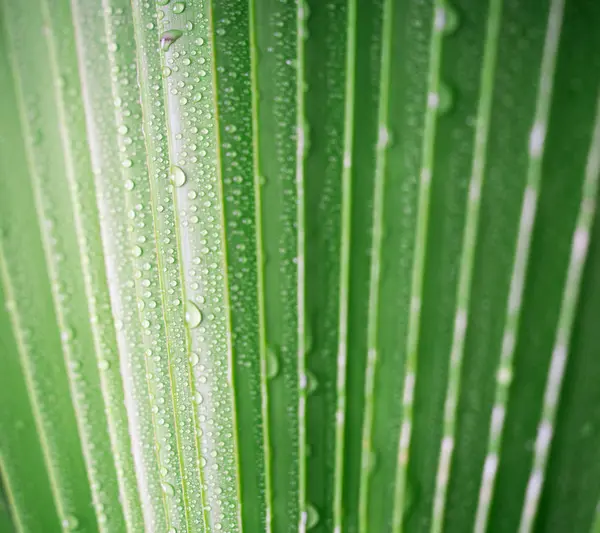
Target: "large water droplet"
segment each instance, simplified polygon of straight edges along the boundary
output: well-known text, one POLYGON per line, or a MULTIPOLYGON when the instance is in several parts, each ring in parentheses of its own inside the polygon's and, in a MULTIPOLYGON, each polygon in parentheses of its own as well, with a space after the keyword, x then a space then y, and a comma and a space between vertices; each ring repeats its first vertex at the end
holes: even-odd
POLYGON ((175 186, 180 187, 184 185, 186 181, 186 175, 180 167, 173 165, 171 168, 171 180, 175 186))
POLYGON ((448 3, 444 3, 446 4, 436 9, 435 22, 436 29, 447 35, 454 33, 457 29, 459 25, 459 17, 455 7, 448 3))
POLYGON ((200 405, 203 401, 204 400, 200 392, 197 391, 194 395, 194 400, 196 404, 200 405))
POLYGON ((168 51, 172 44, 178 40, 184 33, 180 30, 173 29, 165 31, 161 36, 160 41, 160 48, 164 51, 168 51))
POLYGON ((192 366, 196 366, 199 362, 199 355, 195 352, 191 352, 189 359, 190 363, 192 366))
POLYGON ((307 382, 306 389, 308 394, 311 394, 315 392, 315 391, 318 387, 318 382, 316 378, 310 371, 306 371, 306 376, 307 382))
POLYGON ((451 89, 447 85, 442 82, 439 86, 438 94, 439 96, 438 108, 438 112, 442 114, 447 113, 450 111, 453 105, 453 95, 451 89))
POLYGON ((168 496, 173 497, 175 493, 174 488, 170 483, 166 482, 163 481, 161 484, 163 492, 168 496))
POLYGON ((77 529, 79 525, 79 521, 78 520, 75 516, 71 515, 67 515, 62 521, 62 526, 64 530, 69 531, 73 531, 77 529))
POLYGON ((201 323, 202 319, 202 314, 198 307, 197 307, 195 303, 188 301, 186 307, 185 318, 190 328, 195 328, 201 323))
POLYGON ((311 529, 317 525, 319 521, 319 515, 317 511, 314 506, 308 504, 306 508, 306 525, 307 529, 311 529))
POLYGON ((184 2, 176 2, 173 6, 172 11, 173 9, 173 13, 178 14, 182 13, 184 11, 186 6, 184 2))
POLYGON ((271 379, 275 378, 279 372, 279 359, 277 354, 275 350, 271 348, 268 348, 267 352, 266 369, 268 378, 271 379))

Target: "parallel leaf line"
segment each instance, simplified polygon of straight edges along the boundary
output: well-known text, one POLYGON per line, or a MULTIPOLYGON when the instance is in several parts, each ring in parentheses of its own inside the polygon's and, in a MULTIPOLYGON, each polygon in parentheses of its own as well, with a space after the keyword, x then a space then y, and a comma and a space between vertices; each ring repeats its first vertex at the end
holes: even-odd
POLYGON ((540 72, 539 86, 533 124, 530 134, 528 150, 529 154, 526 181, 507 305, 500 358, 496 376, 497 383, 489 433, 487 451, 481 483, 474 529, 474 533, 486 533, 497 472, 510 385, 513 371, 513 362, 520 321, 525 280, 542 176, 542 163, 547 125, 550 110, 556 61, 564 9, 564 0, 552 0, 549 13, 540 72))
POLYGON ((335 457, 334 518, 334 533, 341 533, 343 529, 343 498, 346 401, 347 366, 350 280, 351 234, 352 193, 352 150, 354 139, 354 116, 356 69, 357 13, 357 0, 348 0, 346 25, 347 29, 346 48, 343 158, 342 180, 340 254, 338 338, 336 393, 337 402, 336 409, 335 457))
POLYGON ((488 13, 483 62, 480 81, 480 94, 477 112, 473 159, 467 201, 467 216, 464 229, 456 302, 457 307, 454 321, 448 382, 444 406, 444 431, 438 460, 431 529, 431 533, 442 533, 446 506, 448 485, 456 436, 456 421, 466 334, 469 318, 469 311, 476 245, 478 236, 481 196, 485 178, 485 172, 494 88, 494 78, 496 67, 498 44, 501 24, 503 0, 491 0, 488 13))
POLYGON ((576 224, 572 239, 571 253, 566 278, 556 334, 544 396, 542 411, 535 444, 533 461, 524 502, 519 529, 519 533, 531 533, 537 512, 550 451, 562 385, 568 358, 568 351, 577 310, 577 306, 589 244, 591 230, 596 212, 596 202, 600 172, 600 96, 597 102, 596 117, 585 172, 581 202, 576 224))
MULTIPOLYGON (((39 436, 40 444, 48 474, 51 489, 58 512, 59 517, 65 517, 69 513, 63 501, 63 494, 56 475, 56 467, 53 460, 52 453, 44 426, 42 413, 40 409, 34 383, 32 378, 33 374, 32 363, 27 355, 27 346, 24 331, 19 314, 13 306, 8 306, 8 312, 20 357, 20 363, 23 370, 24 379, 31 403, 33 415, 39 436)), ((16 297, 7 266, 3 244, 0 237, 0 278, 7 302, 14 301, 16 297)))
MULTIPOLYGON (((117 73, 125 73, 125 79, 129 82, 121 84, 122 90, 115 76, 111 74, 111 86, 114 102, 123 101, 135 104, 135 100, 127 98, 127 89, 132 86, 128 76, 133 75, 127 71, 131 68, 126 61, 122 51, 118 52, 117 30, 127 23, 126 19, 118 20, 125 11, 115 10, 112 4, 112 0, 103 0, 105 33, 107 44, 109 63, 117 73), (125 66, 119 63, 125 61, 125 66)), ((125 184, 132 183, 129 187, 134 194, 137 200, 141 200, 140 194, 133 191, 141 186, 141 181, 131 169, 132 165, 128 155, 137 151, 133 148, 129 147, 124 140, 125 133, 118 133, 117 138, 120 153, 119 157, 122 168, 121 173, 125 184)), ((150 377, 155 374, 156 366, 151 362, 152 342, 148 329, 142 332, 143 342, 149 352, 145 354, 146 378, 149 398, 157 398, 156 389, 150 377)), ((166 435, 168 431, 168 423, 161 430, 156 411, 152 409, 152 423, 154 430, 154 446, 158 468, 162 468, 171 461, 167 460, 163 461, 161 451, 167 447, 160 445, 160 435, 166 435)), ((161 481, 163 507, 165 514, 167 528, 171 527, 177 516, 175 506, 169 503, 165 488, 165 482, 161 481)), ((131 125, 129 115, 124 114, 120 107, 115 104, 115 123, 118 131, 129 132, 131 125)), ((137 246, 135 224, 131 224, 127 230, 131 251, 137 246)), ((135 212, 135 204, 129 194, 125 193, 123 197, 126 212, 135 212)), ((143 288, 139 279, 134 276, 134 282, 137 301, 142 301, 143 288)), ((136 313, 141 327, 147 316, 153 318, 136 304, 136 313)), ((177 453, 173 463, 178 464, 181 470, 181 455, 177 441, 177 453)), ((143 263, 134 260, 132 265, 142 273, 143 263)), ((178 433, 175 428, 176 440, 178 433)), ((172 452, 166 451, 172 457, 172 452)))
POLYGON ((266 316, 265 266, 266 256, 263 240, 262 215, 263 211, 263 205, 261 179, 261 168, 259 122, 259 111, 260 103, 258 77, 258 48, 256 32, 257 22, 255 2, 261 0, 249 0, 249 26, 251 69, 252 101, 252 135, 254 175, 256 237, 257 257, 257 273, 259 320, 260 361, 261 375, 261 391, 263 430, 263 443, 265 466, 266 533, 272 533, 273 500, 272 477, 272 464, 270 440, 269 404, 267 359, 266 316))
POLYGON ((411 293, 403 387, 403 398, 402 402, 403 412, 398 449, 396 482, 394 502, 393 533, 402 533, 407 476, 413 417, 414 388, 417 376, 418 346, 426 254, 432 177, 434 162, 434 154, 438 109, 440 102, 440 72, 444 26, 440 21, 445 20, 446 4, 445 0, 435 0, 434 5, 434 12, 430 45, 430 62, 428 76, 428 89, 423 138, 421 168, 420 169, 415 242, 411 281, 411 293))
MULTIPOLYGON (((227 344, 228 348, 228 367, 230 387, 235 391, 235 366, 232 335, 232 306, 228 265, 229 265, 228 249, 226 245, 226 220, 225 203, 223 157, 221 152, 222 144, 220 130, 220 117, 218 101, 219 88, 217 70, 216 38, 213 5, 214 0, 208 0, 208 5, 211 45, 213 52, 212 70, 213 96, 216 147, 215 152, 218 181, 219 197, 221 204, 221 237, 223 244, 222 257, 223 280, 226 311, 227 344)), ((243 533, 242 509, 245 504, 240 496, 242 492, 241 483, 241 469, 239 449, 240 443, 237 419, 238 420, 235 394, 231 394, 231 405, 232 413, 235 463, 237 472, 236 488, 238 496, 237 516, 239 532, 243 533)))
MULTIPOLYGON (((64 280, 60 275, 60 270, 56 258, 62 251, 56 244, 46 221, 51 219, 47 202, 42 191, 42 185, 34 146, 32 125, 27 114, 27 104, 25 94, 25 84, 16 49, 14 47, 9 54, 15 83, 17 103, 24 133, 26 157, 30 175, 37 221, 39 228, 46 264, 56 321, 60 332, 60 338, 71 401, 74 410, 78 434, 82 442, 81 448, 84 460, 86 473, 90 480, 94 478, 91 473, 95 471, 94 458, 91 443, 91 437, 85 426, 86 408, 80 399, 86 395, 81 391, 86 387, 79 388, 75 373, 79 363, 75 357, 71 335, 66 316, 67 312, 58 289, 64 280)), ((65 522, 71 514, 63 507, 61 497, 56 492, 60 518, 65 522)), ((100 495, 97 483, 90 487, 96 510, 100 495)), ((54 483, 58 474, 49 466, 51 484, 58 489, 58 484, 54 483)), ((44 433, 42 424, 40 424, 40 434, 44 433)), ((6 293, 11 294, 9 284, 6 293)), ((5 272, 8 280, 8 271, 5 272)))
POLYGON ((207 530, 218 528, 236 533, 240 526, 238 503, 238 475, 235 463, 226 460, 234 455, 235 442, 231 437, 222 438, 222 433, 233 432, 233 395, 227 371, 231 360, 231 347, 228 339, 227 312, 223 307, 226 297, 223 285, 223 253, 225 246, 222 237, 220 205, 218 195, 218 180, 214 89, 211 77, 206 75, 213 70, 214 57, 210 35, 210 2, 202 0, 195 3, 177 4, 157 8, 161 55, 164 67, 162 85, 166 113, 166 127, 170 159, 173 166, 173 200, 179 234, 178 245, 186 308, 190 314, 200 312, 195 302, 206 303, 209 310, 203 324, 186 324, 192 349, 198 352, 201 364, 194 366, 196 405, 200 425, 201 459, 206 462, 203 479, 209 505, 204 508, 207 530), (201 97, 195 112, 188 112, 184 106, 199 93, 201 97), (186 49, 197 46, 194 61, 188 58, 186 49), (196 150, 196 142, 205 150, 199 157, 189 153, 196 150), (176 183, 176 171, 185 174, 184 183, 176 183), (217 408, 220 412, 218 423, 212 414, 217 408), (236 506, 236 513, 230 512, 236 506))
POLYGON ((306 338, 306 298, 305 261, 306 247, 305 224, 305 196, 304 171, 305 159, 308 149, 308 130, 305 107, 305 55, 304 42, 308 35, 306 24, 309 8, 305 0, 297 0, 296 68, 296 168, 297 218, 297 291, 298 375, 299 379, 298 388, 298 436, 299 440, 298 451, 299 457, 298 480, 298 490, 300 517, 299 533, 306 533, 308 520, 307 497, 307 468, 306 464, 307 446, 306 409, 308 375, 307 377, 306 352, 307 345, 306 338))
MULTIPOLYGON (((77 183, 75 144, 78 140, 72 138, 72 132, 69 127, 70 122, 66 107, 66 95, 61 85, 57 83, 54 92, 59 121, 58 126, 62 142, 67 182, 70 190, 75 230, 80 251, 80 261, 90 317, 90 323, 96 354, 102 394, 105 406, 105 414, 109 428, 108 432, 116 470, 121 505, 128 530, 132 531, 141 527, 142 520, 134 469, 130 457, 126 415, 122 401, 122 382, 118 367, 111 359, 108 343, 115 342, 114 326, 110 312, 102 254, 95 258, 90 245, 99 233, 94 190, 89 191, 77 183), (90 211, 85 217, 82 211, 84 206, 90 211), (111 320, 105 321, 104 314, 108 314, 111 320)), ((47 1, 41 1, 45 17, 50 23, 51 29, 46 33, 49 55, 49 63, 54 79, 58 81, 61 75, 61 63, 55 41, 58 37, 50 15, 50 7, 47 1)), ((98 525, 102 531, 107 527, 114 527, 114 523, 103 525, 98 525)), ((85 154, 84 164, 89 164, 89 154, 85 154)), ((96 504, 106 506, 105 502, 100 501, 96 504)), ((87 143, 80 151, 87 150, 87 143)), ((82 105, 76 109, 82 112, 82 105)), ((91 165, 87 168, 91 175, 91 165)))
MULTIPOLYGON (((188 324, 184 321, 183 312, 178 313, 175 305, 175 318, 169 315, 170 304, 167 297, 167 286, 174 283, 180 286, 182 302, 187 302, 182 266, 181 241, 176 195, 172 194, 172 186, 164 177, 169 173, 166 160, 160 156, 164 150, 169 152, 168 140, 161 142, 153 132, 158 131, 168 131, 167 123, 168 105, 167 99, 155 96, 156 92, 151 90, 151 73, 157 74, 161 64, 157 49, 159 37, 158 32, 154 30, 156 12, 153 6, 134 0, 132 6, 135 38, 137 47, 138 77, 141 93, 141 110, 143 123, 145 127, 146 162, 148 172, 156 249, 164 322, 170 361, 173 357, 172 352, 176 350, 175 339, 183 332, 185 361, 184 367, 187 371, 187 383, 189 390, 176 389, 176 380, 172 364, 168 365, 172 392, 173 412, 177 424, 178 403, 191 407, 196 394, 196 387, 192 367, 191 335, 188 324), (175 234, 178 263, 177 273, 169 285, 167 277, 170 273, 166 265, 167 258, 166 247, 161 245, 161 237, 166 238, 172 229, 175 234), (165 196, 167 206, 160 202, 161 196, 165 196), (168 204, 168 197, 173 200, 172 206, 168 204), (171 214, 174 220, 168 220, 171 214)), ((190 513, 194 511, 196 518, 202 520, 201 531, 206 531, 207 519, 206 513, 207 503, 205 495, 200 441, 198 433, 198 412, 193 406, 190 410, 192 423, 194 461, 186 466, 184 457, 180 454, 180 467, 182 474, 182 486, 184 491, 186 520, 190 531, 195 531, 190 513), (188 475, 194 477, 194 470, 197 470, 197 482, 200 495, 200 506, 190 503, 189 493, 193 491, 193 487, 188 490, 186 483, 188 475)), ((185 431, 179 424, 177 430, 178 434, 185 431)))
MULTIPOLYGON (((368 518, 368 511, 370 476, 372 469, 373 446, 372 439, 374 414, 374 397, 375 377, 378 364, 379 303, 381 287, 381 273, 384 231, 384 208, 387 156, 390 141, 389 120, 389 98, 392 64, 392 46, 394 30, 393 22, 394 10, 394 0, 386 0, 383 9, 382 43, 378 119, 378 138, 376 148, 376 166, 375 171, 371 262, 369 288, 367 336, 367 362, 365 372, 365 403, 362 439, 360 486, 359 493, 359 533, 367 533, 369 529, 368 518)), ((350 243, 345 260, 349 263, 350 252, 350 243)), ((353 20, 356 24, 356 14, 353 20)), ((348 227, 350 222, 348 212, 348 227)))

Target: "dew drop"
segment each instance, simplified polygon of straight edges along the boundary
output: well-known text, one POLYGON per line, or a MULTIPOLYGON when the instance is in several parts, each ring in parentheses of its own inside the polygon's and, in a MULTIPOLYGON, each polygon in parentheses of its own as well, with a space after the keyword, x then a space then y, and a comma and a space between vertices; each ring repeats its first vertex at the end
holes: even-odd
POLYGON ((132 167, 133 163, 131 159, 126 159, 122 161, 122 166, 126 168, 128 168, 132 167))
POLYGON ((171 529, 170 527, 167 533, 177 533, 177 529, 175 527, 171 527, 171 529))
POLYGON ((266 363, 267 371, 267 378, 271 379, 275 378, 279 373, 279 359, 277 354, 275 350, 270 347, 267 352, 267 359, 266 363))
POLYGON ((135 185, 133 181, 131 180, 126 180, 124 184, 125 189, 130 191, 134 189, 135 185))
POLYGON ((110 361, 103 359, 98 362, 98 368, 101 370, 108 370, 110 367, 110 361))
POLYGON ((173 6, 172 11, 173 9, 173 13, 178 14, 182 13, 184 11, 186 6, 184 2, 176 2, 173 6))
POLYGON ((196 366, 198 364, 199 360, 199 355, 195 352, 191 352, 189 359, 190 363, 192 366, 196 366))
POLYGON ((312 529, 318 524, 319 520, 319 515, 315 507, 310 504, 308 504, 306 508, 306 525, 307 529, 312 529))
POLYGON ((173 486, 170 483, 166 482, 162 482, 161 484, 163 492, 168 496, 173 497, 175 493, 173 486))
POLYGON ((157 4, 163 6, 168 4, 170 0, 156 0, 157 4))
MULTIPOLYGON (((458 27, 460 22, 458 14, 456 10, 453 6, 448 3, 446 3, 444 7, 440 8, 440 13, 443 13, 443 25, 439 28, 444 34, 449 35, 455 32, 458 27)), ((438 22, 437 15, 436 13, 436 27, 438 22)))
POLYGON ((78 520, 75 516, 71 515, 67 515, 62 521, 62 526, 64 530, 69 531, 73 531, 77 529, 79 525, 79 521, 78 520))
POLYGON ((310 371, 306 371, 307 384, 306 387, 307 393, 310 394, 314 393, 318 387, 318 382, 316 378, 310 371))
POLYGON ((139 257, 141 256, 143 252, 142 248, 138 246, 134 246, 132 252, 135 257, 139 257))
POLYGON ((451 90, 445 83, 440 83, 438 94, 439 98, 438 105, 438 112, 442 114, 447 113, 450 111, 453 105, 453 95, 451 90))
POLYGON ((371 473, 375 471, 378 463, 377 453, 373 450, 372 449, 368 456, 368 469, 370 473, 371 473))
POLYGON ((185 318, 190 328, 194 328, 199 326, 202 320, 202 314, 198 307, 192 302, 188 300, 186 308, 185 318))
POLYGON ((182 30, 171 29, 173 30, 168 30, 164 32, 161 36, 160 41, 160 47, 164 52, 168 51, 172 44, 178 40, 183 34, 182 30))
POLYGON ((194 400, 197 405, 201 404, 204 400, 200 392, 197 391, 194 395, 194 400))
POLYGON ((175 186, 180 187, 184 185, 186 181, 186 175, 180 167, 173 165, 171 168, 171 180, 175 186))

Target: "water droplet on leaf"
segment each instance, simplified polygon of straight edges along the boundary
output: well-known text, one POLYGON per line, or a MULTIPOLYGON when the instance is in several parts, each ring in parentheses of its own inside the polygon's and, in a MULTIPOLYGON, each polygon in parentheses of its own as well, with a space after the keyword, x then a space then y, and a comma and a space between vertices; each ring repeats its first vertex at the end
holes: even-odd
POLYGON ((267 378, 271 379, 275 378, 279 372, 279 359, 277 354, 275 350, 270 347, 267 351, 267 359, 266 364, 267 378))
POLYGON ((173 497, 175 493, 173 486, 170 483, 166 482, 162 482, 161 484, 163 492, 168 496, 173 497))
POLYGON ((160 47, 164 52, 168 51, 172 44, 178 40, 184 33, 180 30, 173 29, 165 31, 161 36, 160 41, 160 47))
POLYGON ((319 515, 317 511, 314 506, 308 504, 306 508, 306 526, 309 530, 317 525, 319 521, 319 515))
POLYGON ((186 175, 180 167, 173 165, 171 168, 171 180, 175 186, 180 187, 184 185, 186 181, 186 175))
POLYGON ((185 7, 186 7, 184 2, 176 2, 173 6, 173 13, 178 14, 182 13, 185 9, 185 7))
POLYGON ((197 307, 195 303, 188 301, 186 307, 185 318, 190 328, 194 328, 200 325, 202 318, 202 314, 198 307, 197 307))

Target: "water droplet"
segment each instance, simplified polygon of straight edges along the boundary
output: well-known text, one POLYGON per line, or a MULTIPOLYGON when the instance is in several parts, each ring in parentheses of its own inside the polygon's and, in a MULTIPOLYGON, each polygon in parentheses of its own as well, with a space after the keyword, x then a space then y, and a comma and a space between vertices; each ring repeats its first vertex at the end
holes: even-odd
POLYGON ((163 481, 161 484, 163 492, 168 496, 173 497, 175 493, 174 488, 170 483, 166 482, 163 481))
POLYGON ((307 529, 311 529, 317 525, 319 521, 319 515, 315 507, 310 504, 308 504, 306 508, 306 525, 307 529))
POLYGON ((168 51, 172 44, 178 40, 183 34, 182 30, 171 29, 173 30, 168 30, 164 32, 161 36, 160 41, 160 47, 164 52, 168 51))
POLYGON ((157 4, 163 6, 168 4, 170 0, 156 0, 157 4))
POLYGON ((175 527, 171 527, 171 529, 170 527, 167 533, 177 533, 177 529, 175 527))
POLYGON ((311 394, 315 392, 315 391, 318 387, 318 382, 316 378, 310 371, 306 371, 306 377, 307 381, 306 388, 308 394, 311 394))
POLYGON ((368 469, 370 473, 374 472, 377 466, 377 453, 373 450, 371 450, 368 456, 368 469))
POLYGON ((195 352, 191 352, 189 359, 190 363, 192 366, 196 366, 198 364, 199 360, 199 355, 195 352))
POLYGON ((73 531, 77 529, 79 525, 79 521, 78 520, 75 516, 71 515, 67 515, 62 521, 62 525, 63 529, 69 531, 73 531))
POLYGON ((184 2, 176 2, 173 6, 172 11, 173 9, 173 13, 178 14, 182 13, 184 11, 186 6, 184 2))
POLYGON ((110 361, 103 359, 104 360, 99 360, 98 364, 98 368, 102 370, 108 370, 110 367, 110 361))
POLYGON ((195 328, 201 323, 202 319, 202 314, 198 307, 192 302, 188 300, 186 308, 185 318, 190 328, 195 328))
POLYGON ((447 3, 442 7, 438 8, 436 15, 436 28, 447 35, 454 33, 458 28, 460 20, 456 9, 451 4, 447 3))
POLYGON ((135 185, 133 181, 131 180, 126 180, 124 185, 125 189, 130 191, 134 189, 135 185))
POLYGON ((204 399, 203 398, 200 392, 197 391, 194 395, 194 400, 198 405, 202 403, 204 399))
POLYGON ((271 379, 275 378, 279 372, 279 359, 277 354, 275 350, 270 347, 267 351, 267 359, 266 363, 267 371, 267 377, 271 379))
POLYGON ((126 168, 128 168, 132 167, 133 163, 131 159, 126 159, 122 161, 122 166, 126 168))
POLYGON ((168 77, 171 75, 172 71, 168 66, 165 66, 162 70, 163 77, 167 78, 168 77))
POLYGON ((139 257, 141 256, 143 252, 142 248, 138 246, 134 246, 132 250, 132 252, 135 257, 139 257))
POLYGON ((186 181, 186 175, 180 167, 173 165, 171 168, 171 180, 175 186, 180 187, 184 185, 186 181))
POLYGON ((451 90, 445 83, 440 83, 439 88, 438 94, 439 98, 438 105, 438 112, 442 114, 450 111, 453 105, 453 95, 451 90))

